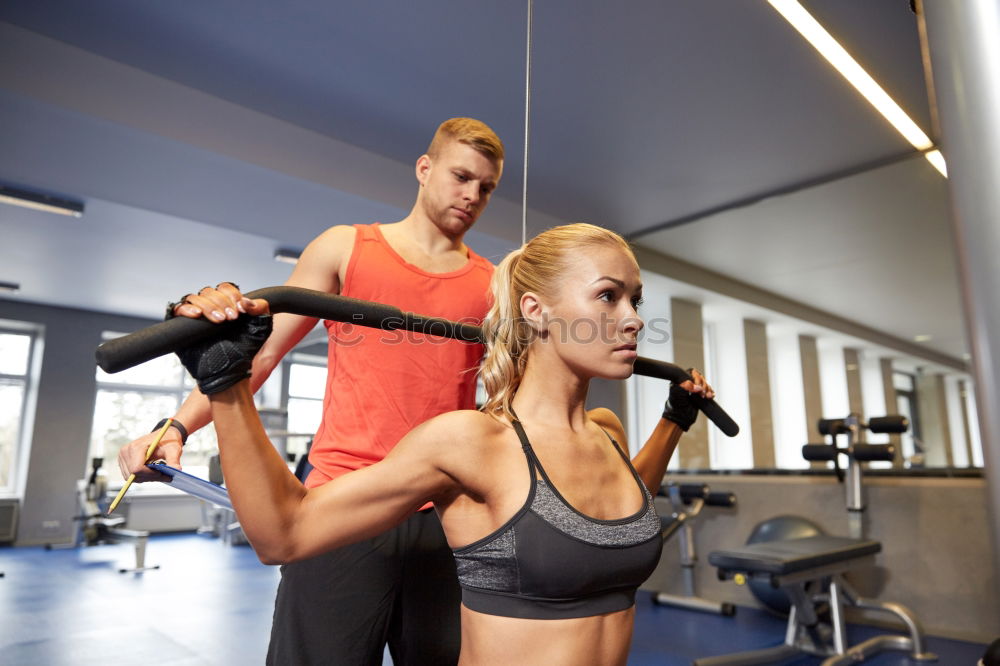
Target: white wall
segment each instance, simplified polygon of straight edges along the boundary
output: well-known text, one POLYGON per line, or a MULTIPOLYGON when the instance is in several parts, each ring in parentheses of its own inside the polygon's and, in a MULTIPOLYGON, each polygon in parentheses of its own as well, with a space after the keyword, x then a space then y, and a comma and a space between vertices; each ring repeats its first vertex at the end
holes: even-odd
MULTIPOLYGON (((863 350, 859 355, 863 410, 865 419, 884 416, 897 411, 895 405, 888 409, 885 402, 885 389, 882 376, 881 365, 881 358, 875 353, 863 350)), ((868 434, 868 442, 876 444, 883 444, 890 442, 888 433, 868 434)), ((891 462, 886 464, 891 466, 891 462)))
POLYGON ((827 338, 819 337, 817 341, 817 346, 822 404, 822 418, 841 418, 847 416, 850 412, 850 404, 849 400, 843 342, 827 338))
POLYGON ((777 467, 795 469, 808 467, 808 462, 801 456, 801 448, 808 440, 798 330, 790 325, 768 325, 769 366, 772 397, 772 415, 774 427, 775 461, 777 467))
POLYGON ((703 309, 705 325, 706 376, 716 392, 720 403, 737 424, 742 424, 740 431, 734 438, 727 437, 716 427, 709 427, 709 446, 711 469, 749 469, 753 467, 753 451, 750 425, 750 411, 743 317, 730 310, 708 306, 703 309))

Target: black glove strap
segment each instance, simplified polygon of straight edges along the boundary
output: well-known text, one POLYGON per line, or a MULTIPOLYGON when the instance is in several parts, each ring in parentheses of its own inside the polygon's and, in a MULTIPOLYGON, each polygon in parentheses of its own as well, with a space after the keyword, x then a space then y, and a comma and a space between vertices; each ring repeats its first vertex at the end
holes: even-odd
POLYGON ((671 384, 669 394, 662 417, 677 424, 685 433, 696 422, 699 411, 692 399, 692 394, 677 384, 671 384))
POLYGON ((181 436, 181 443, 183 447, 185 445, 189 435, 189 433, 185 426, 174 417, 161 419, 150 432, 156 432, 161 428, 169 421, 171 422, 171 426, 177 429, 181 436))
POLYGON ((265 342, 272 329, 272 315, 243 315, 238 318, 218 325, 218 337, 196 343, 192 346, 180 349, 176 352, 182 364, 195 379, 201 392, 207 396, 226 390, 241 381, 250 377, 253 357, 265 342))

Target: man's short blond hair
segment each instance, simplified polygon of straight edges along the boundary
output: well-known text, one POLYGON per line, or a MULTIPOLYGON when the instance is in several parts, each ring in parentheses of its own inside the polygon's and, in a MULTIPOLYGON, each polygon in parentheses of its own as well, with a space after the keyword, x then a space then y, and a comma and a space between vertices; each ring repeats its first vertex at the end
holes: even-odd
POLYGON ((494 131, 487 125, 481 121, 471 118, 459 117, 447 120, 439 126, 426 152, 432 158, 436 157, 442 146, 449 141, 455 140, 470 146, 485 156, 500 163, 504 158, 504 147, 502 142, 494 131))

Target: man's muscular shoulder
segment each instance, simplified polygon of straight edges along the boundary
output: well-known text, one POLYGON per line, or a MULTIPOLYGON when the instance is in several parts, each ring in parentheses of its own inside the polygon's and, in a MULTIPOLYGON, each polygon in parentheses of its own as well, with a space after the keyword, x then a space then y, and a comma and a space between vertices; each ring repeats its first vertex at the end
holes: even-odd
POLYGON ((345 225, 337 225, 329 228, 314 239, 305 249, 300 260, 314 260, 327 262, 338 259, 343 259, 345 263, 350 256, 357 231, 354 227, 345 225))
POLYGON ((297 286, 335 293, 339 293, 343 277, 352 252, 356 234, 356 228, 345 225, 338 225, 329 228, 318 236, 305 248, 292 274, 286 284, 290 286, 297 286))

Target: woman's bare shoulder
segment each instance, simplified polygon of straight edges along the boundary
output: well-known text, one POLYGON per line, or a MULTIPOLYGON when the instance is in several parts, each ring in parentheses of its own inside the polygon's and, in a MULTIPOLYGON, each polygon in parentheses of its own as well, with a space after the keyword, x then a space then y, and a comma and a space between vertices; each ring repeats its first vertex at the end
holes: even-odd
POLYGON ((490 447, 509 430, 510 426, 500 420, 474 409, 462 409, 451 412, 446 412, 426 421, 414 431, 422 438, 430 439, 442 444, 460 445, 467 448, 490 447))
POLYGON ((618 417, 612 410, 603 407, 593 409, 588 411, 588 415, 592 421, 610 433, 620 444, 625 445, 626 439, 626 434, 623 425, 618 417))
POLYGON ((450 412, 434 417, 415 430, 439 468, 446 472, 471 494, 480 496, 491 486, 506 467, 505 463, 512 449, 504 444, 512 435, 512 428, 503 421, 475 410, 463 410, 450 412))

